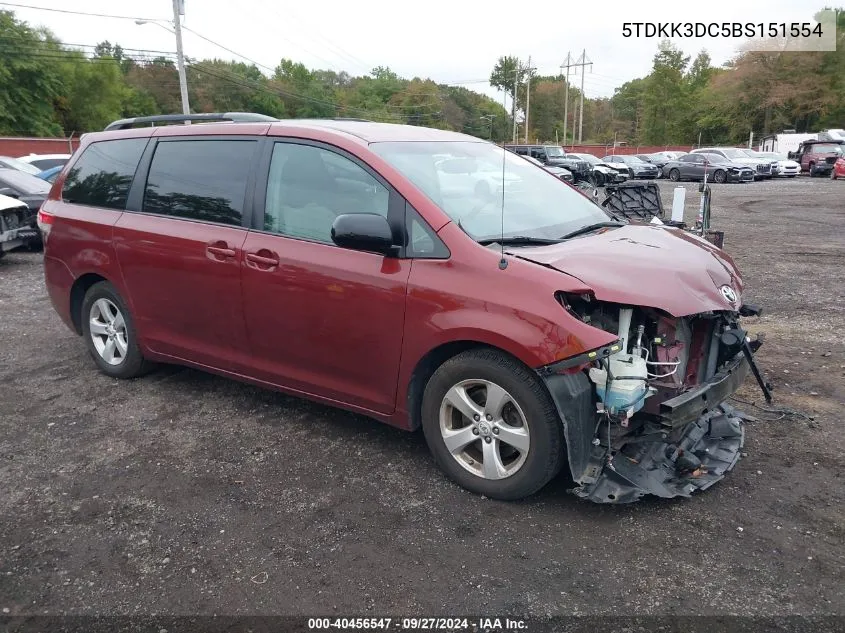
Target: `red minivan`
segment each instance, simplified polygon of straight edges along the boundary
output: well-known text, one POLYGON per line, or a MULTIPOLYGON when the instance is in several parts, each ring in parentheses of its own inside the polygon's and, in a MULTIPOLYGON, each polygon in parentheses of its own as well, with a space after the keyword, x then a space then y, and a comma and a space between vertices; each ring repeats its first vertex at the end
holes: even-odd
POLYGON ((602 503, 625 503, 647 494, 685 497, 720 480, 738 459, 744 440, 743 417, 725 403, 747 375, 756 347, 739 327, 739 315, 755 312, 741 302, 742 279, 730 257, 701 238, 673 227, 625 221, 539 167, 484 140, 448 131, 354 120, 278 120, 242 114, 131 118, 85 136, 40 211, 46 283, 54 309, 83 341, 101 371, 112 377, 133 379, 161 363, 181 364, 334 405, 411 431, 421 426, 436 463, 453 480, 471 491, 500 499, 519 499, 538 490, 567 465, 578 496, 602 503), (192 118, 207 122, 151 126, 192 118))

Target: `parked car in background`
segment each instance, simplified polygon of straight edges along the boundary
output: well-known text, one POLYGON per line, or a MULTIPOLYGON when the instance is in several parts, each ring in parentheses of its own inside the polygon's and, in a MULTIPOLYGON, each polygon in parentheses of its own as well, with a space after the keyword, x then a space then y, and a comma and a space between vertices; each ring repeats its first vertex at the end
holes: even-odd
MULTIPOLYGON (((788 158, 786 154, 781 154, 773 152, 756 152, 754 155, 772 160, 774 165, 774 175, 778 177, 797 177, 801 172, 801 167, 799 163, 788 158)), ((744 150, 749 153, 752 150, 744 150)))
POLYGON ((38 167, 9 156, 0 156, 0 168, 6 168, 13 169, 34 175, 36 175, 41 171, 38 167))
POLYGON ((665 176, 675 182, 686 180, 702 181, 706 172, 708 181, 719 183, 754 181, 754 171, 748 166, 730 161, 718 154, 690 153, 668 162, 664 167, 665 176))
POLYGON ((571 154, 566 153, 559 145, 535 145, 515 144, 513 145, 505 145, 505 148, 522 156, 531 156, 543 164, 549 166, 563 167, 572 173, 575 181, 583 181, 589 179, 592 171, 591 166, 586 162, 571 154))
POLYGON ((777 175, 779 164, 779 160, 766 155, 753 149, 742 149, 741 151, 747 156, 763 161, 769 161, 771 168, 771 173, 773 177, 777 175))
POLYGON ((656 167, 658 171, 658 178, 664 177, 662 171, 663 166, 671 159, 661 154, 654 153, 652 154, 636 154, 637 157, 646 162, 650 163, 656 167))
POLYGON ((657 153, 664 156, 668 159, 672 160, 676 159, 683 155, 684 155, 688 152, 675 151, 671 151, 667 150, 668 151, 663 151, 657 153))
MULTIPOLYGON (((631 503, 646 494, 686 498, 717 483, 739 460, 745 435, 742 419, 726 402, 749 373, 749 348, 738 318, 751 309, 743 303, 744 282, 733 260, 719 249, 676 228, 625 222, 566 184, 491 143, 450 131, 363 121, 302 119, 270 122, 258 114, 253 122, 150 126, 87 134, 38 214, 45 241, 44 270, 49 300, 66 325, 80 337, 100 372, 120 380, 140 376, 155 362, 182 364, 350 410, 408 430, 421 429, 437 464, 453 481, 478 494, 507 501, 531 495, 568 467, 577 496, 601 503, 631 503), (470 196, 443 197, 434 164, 445 157, 486 171, 497 169, 525 184, 521 193, 503 206, 470 196)), ((456 169, 466 180, 455 189, 473 191, 477 174, 456 169)), ((144 117, 122 125, 185 119, 144 117)))
POLYGON ((621 164, 617 167, 602 161, 597 157, 591 154, 583 153, 569 153, 568 155, 572 157, 576 157, 590 166, 590 173, 589 180, 595 186, 603 186, 606 184, 617 184, 628 180, 628 167, 621 164))
POLYGON ((840 178, 845 178, 845 155, 837 159, 831 172, 831 179, 836 180, 840 178))
MULTIPOLYGON (((0 168, 0 195, 10 196, 19 200, 29 208, 29 215, 26 223, 31 227, 36 228, 36 214, 41 205, 47 197, 51 188, 51 184, 33 175, 13 169, 5 168, 0 168)), ((41 244, 41 236, 37 231, 27 243, 30 248, 39 248, 41 244)))
POLYGON ((570 183, 574 182, 573 174, 568 170, 562 167, 551 165, 545 165, 536 159, 530 156, 522 156, 523 158, 536 165, 539 166, 562 180, 570 183))
POLYGON ((845 141, 834 141, 808 140, 801 143, 797 151, 789 153, 789 158, 799 162, 802 172, 808 172, 811 177, 829 175, 832 171, 834 164, 841 155, 845 154, 845 141))
POLYGON ((60 173, 64 166, 56 166, 37 173, 36 176, 50 183, 53 183, 60 173))
POLYGON ((743 149, 734 147, 714 147, 710 148, 697 148, 690 153, 702 153, 715 154, 727 159, 732 162, 747 166, 754 170, 756 180, 765 179, 769 179, 773 177, 772 168, 772 161, 768 159, 758 158, 749 156, 743 149))
POLYGON ((620 165, 625 165, 628 169, 630 178, 641 179, 655 179, 659 176, 659 171, 657 167, 651 163, 644 161, 636 156, 630 155, 609 155, 601 159, 605 162, 612 164, 612 166, 620 165))
POLYGON ((30 225, 31 214, 26 204, 22 200, 0 194, 0 259, 8 252, 26 245, 37 239, 37 230, 30 225))
POLYGON ((71 156, 71 154, 30 154, 26 156, 19 157, 20 161, 31 164, 40 171, 53 167, 62 166, 67 163, 71 156))

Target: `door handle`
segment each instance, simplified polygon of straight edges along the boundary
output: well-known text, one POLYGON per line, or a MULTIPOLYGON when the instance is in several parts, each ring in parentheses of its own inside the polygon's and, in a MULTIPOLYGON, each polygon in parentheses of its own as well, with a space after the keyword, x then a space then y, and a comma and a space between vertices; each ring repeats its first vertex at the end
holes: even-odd
POLYGON ((231 258, 236 256, 236 251, 232 249, 227 246, 220 246, 208 245, 206 248, 206 252, 217 257, 231 258))
POLYGON ((257 253, 247 253, 245 256, 246 261, 250 263, 258 266, 275 267, 279 265, 279 260, 278 256, 268 251, 262 251, 269 254, 267 255, 261 255, 257 253))

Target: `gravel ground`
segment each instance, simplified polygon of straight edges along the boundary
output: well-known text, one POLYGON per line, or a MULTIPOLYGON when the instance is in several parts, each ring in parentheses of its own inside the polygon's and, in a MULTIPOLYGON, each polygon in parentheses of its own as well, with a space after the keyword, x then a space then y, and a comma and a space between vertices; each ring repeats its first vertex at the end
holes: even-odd
MULTIPOLYGON (((3 614, 511 614, 692 614, 797 615, 845 614, 845 510, 843 416, 845 401, 845 302, 842 275, 845 258, 845 183, 804 179, 713 187, 713 226, 726 232, 726 247, 746 275, 747 298, 767 311, 747 327, 768 334, 758 358, 776 389, 776 405, 804 415, 766 413, 745 407, 760 419, 749 424, 746 456, 726 480, 692 500, 649 500, 621 507, 591 505, 566 492, 571 483, 562 475, 532 499, 516 503, 497 502, 464 492, 437 472, 420 433, 410 434, 361 417, 188 369, 167 367, 134 382, 111 380, 96 371, 80 340, 62 324, 46 299, 40 254, 12 253, 0 262, 0 604, 3 614)), ((760 403, 760 393, 749 379, 740 396, 760 403)), ((694 216, 697 185, 688 184, 688 220, 694 216)), ((660 182, 666 206, 671 204, 672 185, 660 182)))

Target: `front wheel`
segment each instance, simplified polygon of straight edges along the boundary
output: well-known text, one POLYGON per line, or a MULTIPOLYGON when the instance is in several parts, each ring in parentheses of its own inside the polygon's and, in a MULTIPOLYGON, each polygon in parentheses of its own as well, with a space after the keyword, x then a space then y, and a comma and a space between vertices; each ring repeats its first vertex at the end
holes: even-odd
POLYGON ((124 301, 112 284, 105 281, 92 285, 87 291, 83 300, 80 317, 85 344, 98 367, 103 373, 116 378, 133 378, 147 372, 151 366, 144 358, 139 348, 132 318, 124 301))
POLYGON ((673 182, 679 182, 680 180, 680 173, 678 169, 672 169, 670 170, 669 175, 669 179, 673 182))
POLYGON ((595 187, 599 187, 604 186, 606 179, 604 175, 600 172, 594 172, 591 176, 590 180, 592 185, 595 187))
POLYGON ((422 425, 425 438, 437 464, 453 481, 472 492, 503 500, 516 500, 535 493, 558 473, 563 463, 563 446, 562 425, 546 388, 535 374, 513 358, 495 350, 477 349, 458 354, 438 368, 426 386, 422 406, 422 425))
POLYGON ((727 173, 723 170, 717 170, 714 174, 714 182, 721 184, 725 183, 727 180, 727 173))

